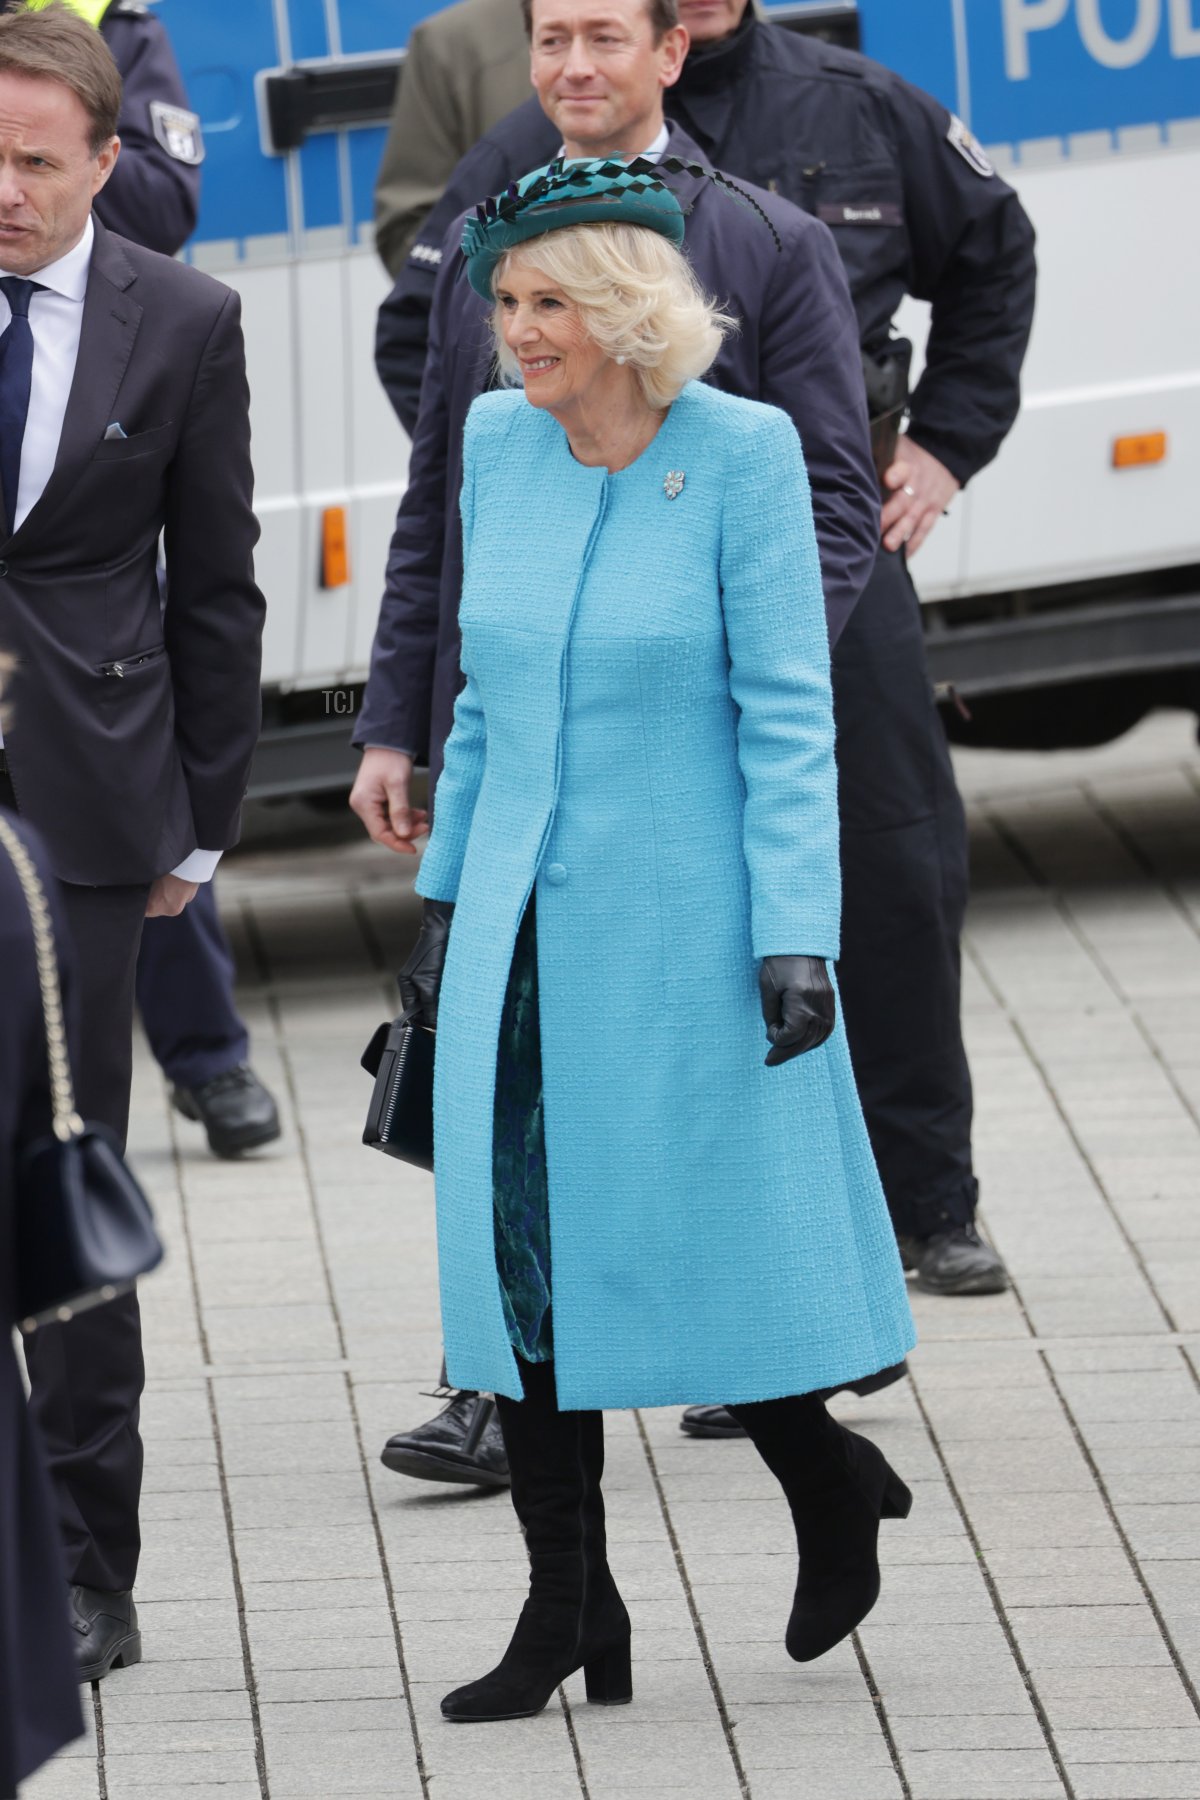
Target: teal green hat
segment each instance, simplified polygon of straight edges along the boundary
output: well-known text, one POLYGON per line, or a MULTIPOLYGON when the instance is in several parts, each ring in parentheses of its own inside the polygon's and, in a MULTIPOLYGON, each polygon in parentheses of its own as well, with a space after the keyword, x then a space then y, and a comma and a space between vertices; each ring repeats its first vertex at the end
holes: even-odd
POLYGON ((641 226, 658 232, 678 247, 684 239, 684 213, 680 202, 661 177, 663 166, 641 156, 628 163, 612 159, 565 162, 562 158, 530 173, 478 207, 466 223, 461 244, 471 285, 484 299, 493 299, 492 277, 500 259, 515 246, 553 230, 580 224, 607 222, 641 226))

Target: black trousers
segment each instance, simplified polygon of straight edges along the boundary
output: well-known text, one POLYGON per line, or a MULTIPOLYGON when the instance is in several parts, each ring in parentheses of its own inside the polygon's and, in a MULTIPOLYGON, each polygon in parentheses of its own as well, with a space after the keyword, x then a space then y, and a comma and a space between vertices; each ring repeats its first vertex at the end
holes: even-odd
POLYGON ((977 1194, 971 1155, 972 1088, 961 1028, 960 942, 968 894, 968 846, 964 813, 926 667, 919 603, 902 555, 883 552, 833 655, 833 685, 839 772, 843 890, 842 953, 837 972, 849 1044, 865 1118, 896 1232, 923 1235, 973 1218, 977 1194))
MULTIPOLYGON (((53 1480, 70 1581, 116 1592, 133 1587, 140 1547, 138 1517, 143 1457, 138 1421, 144 1373, 138 1302, 129 1294, 63 1324, 46 1326, 25 1342, 33 1411, 53 1480)), ((124 1141, 129 1111, 135 969, 148 889, 144 886, 90 888, 59 883, 59 894, 74 950, 70 1005, 77 1029, 73 1074, 77 1109, 85 1119, 106 1124, 124 1141)), ((10 783, 0 774, 0 804, 14 804, 10 783)))
POLYGON ((216 908, 215 882, 201 883, 194 898, 181 915, 147 920, 138 957, 136 998, 152 1053, 170 1081, 184 1088, 196 1088, 244 1062, 248 1057, 249 1037, 234 1000, 235 963, 216 908))

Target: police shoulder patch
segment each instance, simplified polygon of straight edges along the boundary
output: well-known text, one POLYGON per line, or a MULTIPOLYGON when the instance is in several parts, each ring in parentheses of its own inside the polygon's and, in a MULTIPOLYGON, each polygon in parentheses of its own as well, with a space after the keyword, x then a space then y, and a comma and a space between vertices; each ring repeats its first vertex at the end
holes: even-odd
POLYGON ((949 127, 946 136, 951 145, 981 178, 994 177, 995 169, 979 142, 957 115, 951 114, 949 127))
POLYGON ((204 159, 205 153, 199 116, 185 109, 156 99, 148 104, 155 137, 163 149, 174 159, 189 165, 199 165, 204 159))

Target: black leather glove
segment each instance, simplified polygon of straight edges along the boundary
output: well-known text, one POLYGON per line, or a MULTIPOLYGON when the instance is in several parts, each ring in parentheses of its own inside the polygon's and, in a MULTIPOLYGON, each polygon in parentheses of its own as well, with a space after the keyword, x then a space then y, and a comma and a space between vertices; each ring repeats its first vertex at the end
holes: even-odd
POLYGON ((772 1048, 765 1058, 766 1066, 777 1066, 822 1045, 831 1036, 836 1020, 836 999, 824 959, 817 956, 769 956, 761 962, 759 980, 762 1010, 772 1048))
POLYGON ((422 926, 412 953, 396 977, 404 1013, 414 1022, 431 1030, 436 1029, 438 1001, 454 907, 454 903, 426 898, 424 902, 422 926))

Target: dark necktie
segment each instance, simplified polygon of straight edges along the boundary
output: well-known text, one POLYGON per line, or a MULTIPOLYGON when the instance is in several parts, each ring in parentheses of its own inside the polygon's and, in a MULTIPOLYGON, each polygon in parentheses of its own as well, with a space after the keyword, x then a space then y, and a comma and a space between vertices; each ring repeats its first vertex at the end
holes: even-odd
POLYGON ((31 280, 9 276, 0 278, 0 288, 11 307, 12 319, 0 339, 0 487, 9 534, 15 530, 22 446, 29 406, 34 350, 33 336, 28 316, 30 302, 35 291, 44 291, 41 285, 31 280))

